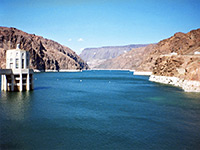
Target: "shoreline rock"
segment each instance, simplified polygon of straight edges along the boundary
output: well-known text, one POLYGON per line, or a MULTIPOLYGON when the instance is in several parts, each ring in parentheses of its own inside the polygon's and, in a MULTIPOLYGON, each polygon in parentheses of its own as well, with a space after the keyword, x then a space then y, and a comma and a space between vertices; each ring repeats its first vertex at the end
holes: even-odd
POLYGON ((175 86, 180 87, 186 92, 200 92, 200 81, 187 80, 176 77, 162 76, 151 75, 149 78, 149 81, 161 83, 165 84, 169 84, 175 86))

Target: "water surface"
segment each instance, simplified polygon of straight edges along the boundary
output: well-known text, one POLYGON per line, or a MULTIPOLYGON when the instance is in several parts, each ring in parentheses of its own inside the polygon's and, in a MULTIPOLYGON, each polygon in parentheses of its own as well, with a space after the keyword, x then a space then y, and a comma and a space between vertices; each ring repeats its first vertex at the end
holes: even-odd
POLYGON ((0 92, 0 149, 87 149, 91 150, 100 149, 120 149, 124 150, 129 149, 196 149, 200 149, 200 94, 194 93, 184 93, 181 89, 170 86, 149 82, 147 76, 134 76, 130 71, 85 71, 73 73, 35 73, 35 90, 30 92, 0 92))

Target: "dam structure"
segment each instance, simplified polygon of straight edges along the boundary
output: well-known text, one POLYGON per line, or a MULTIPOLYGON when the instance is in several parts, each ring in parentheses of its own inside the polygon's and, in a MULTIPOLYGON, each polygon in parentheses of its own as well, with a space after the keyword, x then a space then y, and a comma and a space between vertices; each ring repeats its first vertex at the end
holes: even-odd
POLYGON ((30 56, 28 51, 22 50, 19 48, 19 44, 18 44, 16 49, 10 49, 6 51, 6 69, 0 69, 1 79, 1 90, 4 91, 29 91, 34 89, 33 80, 33 76, 34 72, 33 69, 29 69, 29 66, 30 56))

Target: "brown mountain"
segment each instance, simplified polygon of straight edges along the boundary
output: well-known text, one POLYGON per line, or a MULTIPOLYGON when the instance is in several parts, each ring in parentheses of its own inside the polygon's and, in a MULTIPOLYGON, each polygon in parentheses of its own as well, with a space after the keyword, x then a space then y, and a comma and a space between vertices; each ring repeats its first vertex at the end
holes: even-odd
POLYGON ((143 62, 144 58, 149 55, 152 50, 154 46, 154 44, 151 44, 145 47, 135 48, 134 48, 130 51, 126 53, 122 54, 119 56, 115 58, 111 59, 108 60, 95 67, 95 69, 129 69, 133 70, 135 69, 143 62))
POLYGON ((0 68, 5 68, 5 66, 6 50, 11 49, 15 49, 17 44, 20 44, 20 48, 30 52, 30 67, 34 69, 43 70, 55 70, 68 69, 79 70, 84 69, 88 69, 88 65, 73 51, 67 47, 60 44, 54 41, 47 39, 44 38, 40 36, 36 36, 35 34, 29 34, 15 28, 0 27, 0 59, 1 65, 0 63, 0 68))
POLYGON ((199 51, 200 53, 200 29, 196 29, 198 30, 193 30, 185 34, 180 32, 175 34, 171 37, 167 39, 161 41, 157 44, 151 45, 145 46, 147 47, 136 48, 115 58, 106 61, 95 67, 95 68, 100 69, 132 69, 138 71, 144 71, 153 72, 154 75, 165 76, 174 76, 190 80, 200 80, 199 74, 200 74, 200 55, 194 55, 194 52, 199 51))
MULTIPOLYGON (((154 66, 159 64, 155 62, 162 57, 166 56, 170 57, 171 55, 171 53, 176 53, 178 56, 183 55, 186 57, 190 55, 194 55, 195 50, 196 51, 200 51, 200 29, 196 29, 198 30, 193 30, 185 34, 180 32, 177 33, 173 36, 167 39, 161 41, 157 44, 155 46, 149 56, 145 58, 145 59, 142 63, 137 69, 139 71, 153 71, 154 66)), ((167 61, 169 59, 164 59, 163 57, 162 61, 166 60, 167 61)), ((175 55, 173 59, 177 57, 175 55)), ((184 59, 185 61, 188 59, 184 59)))
POLYGON ((180 55, 176 56, 164 56, 160 57, 157 59, 153 68, 153 74, 158 76, 162 76, 177 77, 182 79, 191 80, 195 80, 200 81, 200 55, 180 55))
MULTIPOLYGON (((132 45, 118 46, 110 46, 95 48, 87 48, 82 51, 80 55, 81 58, 89 64, 90 68, 95 68, 100 64, 104 65, 104 63, 106 60, 114 58, 129 51, 134 48, 144 47, 148 45, 146 44, 130 44, 132 45)), ((105 67, 104 69, 106 69, 105 67)))

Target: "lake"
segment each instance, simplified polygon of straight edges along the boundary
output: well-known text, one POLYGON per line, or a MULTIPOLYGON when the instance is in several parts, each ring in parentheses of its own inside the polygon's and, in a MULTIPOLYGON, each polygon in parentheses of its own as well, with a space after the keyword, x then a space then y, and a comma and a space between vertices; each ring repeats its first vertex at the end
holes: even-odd
POLYGON ((186 93, 179 88, 171 86, 150 82, 147 76, 133 76, 133 73, 128 71, 96 71, 92 71, 57 73, 34 73, 34 84, 35 90, 30 92, 0 92, 0 149, 70 149, 102 150, 106 149, 110 150, 149 149, 155 150, 156 149, 190 149, 194 150, 200 148, 200 93, 186 93))

